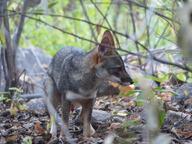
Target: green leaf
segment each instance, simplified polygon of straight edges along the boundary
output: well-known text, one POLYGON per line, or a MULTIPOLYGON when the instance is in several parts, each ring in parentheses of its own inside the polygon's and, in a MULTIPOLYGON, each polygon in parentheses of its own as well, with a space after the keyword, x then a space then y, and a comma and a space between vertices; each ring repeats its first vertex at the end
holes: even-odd
POLYGON ((28 136, 27 136, 23 138, 23 140, 22 144, 32 144, 32 137, 28 136))
POLYGON ((51 8, 55 6, 58 2, 56 1, 52 1, 54 2, 50 2, 48 5, 48 8, 51 8))
POLYGON ((0 102, 1 102, 7 99, 4 95, 0 95, 0 102))
POLYGON ((0 94, 0 102, 6 101, 5 102, 11 101, 10 100, 10 98, 3 94, 0 94))
POLYGON ((141 93, 141 90, 132 90, 128 91, 125 95, 124 93, 120 93, 120 95, 125 96, 132 96, 137 93, 141 93))
POLYGON ((185 74, 184 73, 180 73, 176 75, 177 78, 182 81, 186 81, 186 79, 187 79, 185 74))
POLYGON ((20 93, 22 92, 22 89, 16 87, 12 87, 8 89, 11 91, 14 91, 20 93))
POLYGON ((166 114, 166 112, 162 110, 162 111, 159 112, 159 120, 160 126, 162 126, 164 122, 166 114))
POLYGON ((161 87, 155 87, 154 90, 157 91, 162 91, 164 89, 161 87))
POLYGON ((0 43, 3 45, 5 45, 5 38, 2 27, 0 27, 0 43))
POLYGON ((135 101, 137 106, 140 107, 145 106, 143 105, 147 102, 146 101, 141 93, 136 99, 135 101))
POLYGON ((172 55, 170 54, 167 55, 169 61, 172 62, 174 62, 174 59, 172 55))
POLYGON ((192 73, 190 72, 188 72, 188 75, 191 79, 192 77, 192 73))
POLYGON ((123 128, 129 128, 131 126, 135 126, 140 124, 140 121, 138 120, 128 120, 130 121, 125 121, 122 125, 123 128))
POLYGON ((192 83, 192 78, 188 78, 187 81, 187 83, 192 83))
POLYGON ((160 82, 160 83, 165 81, 168 80, 168 74, 163 74, 158 77, 152 76, 153 75, 147 76, 147 78, 152 80, 155 81, 160 82))

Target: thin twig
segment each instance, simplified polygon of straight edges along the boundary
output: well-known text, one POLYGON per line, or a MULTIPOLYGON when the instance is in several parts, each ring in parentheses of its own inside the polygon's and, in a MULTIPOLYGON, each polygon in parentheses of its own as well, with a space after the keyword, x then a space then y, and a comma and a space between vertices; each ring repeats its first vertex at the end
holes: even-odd
MULTIPOLYGON (((106 16, 107 16, 107 14, 108 10, 104 16, 103 12, 102 14, 102 12, 95 3, 95 2, 92 1, 94 0, 90 0, 91 2, 99 13, 103 18, 106 22, 109 27, 109 29, 112 29, 112 27, 108 20, 106 16)), ((120 47, 120 44, 118 39, 115 33, 114 32, 115 39, 117 43, 117 46, 120 47)), ((111 4, 111 2, 108 8, 109 11, 109 9, 111 4)))
MULTIPOLYGON (((152 16, 153 15, 148 14, 148 13, 147 9, 144 9, 145 17, 146 25, 147 39, 146 41, 147 45, 146 43, 147 47, 151 47, 150 42, 150 34, 149 30, 150 26, 150 20, 152 16)), ((145 0, 143 2, 145 6, 146 8, 147 6, 147 1, 145 0)), ((153 10, 152 9, 152 11, 153 11, 153 10)))
MULTIPOLYGON (((150 54, 152 59, 154 59, 154 60, 164 64, 175 66, 184 70, 192 72, 192 69, 187 66, 185 66, 178 64, 174 63, 159 59, 154 56, 149 49, 148 49, 142 44, 136 40, 131 39, 129 35, 121 33, 121 32, 116 31, 112 29, 109 29, 110 30, 114 33, 119 34, 121 36, 123 36, 129 39, 130 39, 135 42, 143 48, 150 54)), ((98 45, 99 43, 94 41, 80 36, 63 30, 63 29, 57 27, 53 25, 49 24, 46 22, 38 18, 32 17, 33 16, 24 15, 27 17, 33 20, 38 21, 44 24, 60 31, 66 34, 69 34, 70 35, 86 41, 89 42, 93 43, 98 45)), ((55 16, 68 18, 72 20, 75 20, 84 22, 89 23, 94 25, 98 25, 91 22, 88 22, 88 21, 76 18, 60 15, 53 15, 55 16)), ((130 52, 120 48, 119 50, 126 52, 129 54, 142 57, 143 58, 147 58, 149 57, 136 53, 130 52)), ((35 13, 35 15, 44 15, 41 13, 35 13)), ((106 29, 108 29, 107 27, 101 25, 101 27, 102 27, 106 29)), ((22 13, 17 13, 20 14, 22 13)))
MULTIPOLYGON (((4 5, 4 1, 2 0, 0 2, 0 15, 3 15, 4 5)), ((0 29, 2 24, 3 19, 4 18, 0 17, 0 29)))
MULTIPOLYGON (((166 16, 159 12, 155 11, 154 12, 154 13, 162 18, 166 21, 171 25, 170 21, 171 22, 173 21, 177 23, 179 23, 173 19, 166 16)), ((127 0, 125 1, 130 1, 131 2, 135 5, 140 7, 143 8, 150 10, 151 8, 154 9, 156 8, 148 7, 147 6, 140 4, 142 3, 137 2, 134 0, 127 0)))
MULTIPOLYGON (((174 11, 174 12, 177 10, 169 8, 155 7, 151 7, 151 8, 161 11, 166 11, 170 12, 174 11)), ((124 2, 121 0, 117 0, 115 1, 113 0, 110 2, 112 5, 119 5, 117 4, 122 5, 128 4, 126 3, 128 2, 124 2)), ((95 1, 95 4, 102 5, 108 5, 109 3, 109 2, 99 2, 95 1)), ((137 5, 138 3, 136 5, 136 6, 145 8, 144 5, 143 5, 139 3, 141 5, 137 5)), ((176 0, 175 0, 176 2, 175 3, 178 1, 176 0)), ((88 4, 90 3, 85 3, 88 4)))
POLYGON ((165 27, 158 40, 155 44, 154 47, 154 49, 157 48, 157 47, 163 36, 167 30, 169 26, 168 23, 165 27))
MULTIPOLYGON (((36 18, 26 15, 26 17, 27 17, 33 20, 40 22, 44 24, 60 31, 64 33, 78 38, 86 41, 89 42, 99 45, 100 43, 94 41, 80 36, 76 34, 70 32, 64 31, 64 30, 53 25, 49 24, 46 22, 40 19, 36 18)), ((192 72, 192 69, 187 66, 183 66, 183 65, 170 62, 167 62, 169 61, 159 59, 154 56, 151 51, 144 46, 142 44, 140 45, 144 47, 143 48, 147 50, 152 59, 158 62, 169 65, 175 66, 184 70, 192 72)), ((143 55, 131 52, 128 51, 120 48, 117 48, 120 50, 128 53, 129 54, 136 55, 134 56, 139 56, 143 58, 148 58, 148 57, 143 55)), ((118 32, 117 33, 121 35, 122 34, 118 32)), ((140 43, 136 41, 136 43, 140 44, 140 43)), ((130 36, 126 35, 125 36, 129 37, 130 36)), ((124 36, 124 35, 123 33, 122 36, 124 36)))
MULTIPOLYGON (((135 38, 136 36, 136 31, 135 20, 133 14, 132 4, 133 3, 129 2, 130 16, 132 21, 132 25, 135 38)), ((137 43, 135 43, 137 52, 138 54, 140 52, 139 47, 137 43)), ((138 62, 140 66, 141 66, 141 60, 139 56, 138 57, 138 62)), ((140 68, 141 68, 141 67, 140 67, 140 68)))
MULTIPOLYGON (((85 7, 82 0, 79 0, 84 14, 87 20, 90 21, 90 20, 85 7)), ((91 31, 93 37, 96 42, 97 40, 97 38, 94 31, 91 24, 90 26, 89 24, 89 27, 91 31)))
MULTIPOLYGON (((175 63, 160 59, 151 54, 150 57, 152 59, 163 64, 170 65, 174 66, 187 71, 192 72, 192 69, 189 67, 185 65, 175 63)), ((146 56, 141 54, 128 51, 120 48, 119 50, 127 53, 135 56, 139 56, 139 57, 147 59, 149 56, 146 56)))
MULTIPOLYGON (((37 21, 40 19, 32 17, 26 14, 41 15, 50 16, 61 17, 66 18, 72 20, 84 22, 89 24, 101 27, 105 29, 107 29, 114 33, 115 34, 117 34, 131 40, 136 43, 144 49, 146 50, 147 48, 141 43, 137 40, 136 40, 128 35, 129 34, 125 34, 115 30, 102 25, 99 25, 89 21, 83 19, 71 17, 62 15, 54 14, 46 14, 46 15, 42 13, 26 13, 25 16, 29 18, 31 17, 31 19, 36 19, 37 21)), ((21 12, 17 12, 12 10, 8 10, 14 12, 21 15, 22 14, 21 12)), ((54 27, 55 27, 56 30, 57 28, 58 27, 53 26, 54 27)), ((90 40, 89 42, 91 42, 90 40)))
POLYGON ((20 17, 19 23, 17 29, 16 27, 16 31, 13 37, 13 45, 15 53, 16 53, 17 48, 18 46, 22 31, 24 26, 25 16, 24 14, 26 13, 29 1, 30 0, 24 0, 24 2, 22 10, 20 17))

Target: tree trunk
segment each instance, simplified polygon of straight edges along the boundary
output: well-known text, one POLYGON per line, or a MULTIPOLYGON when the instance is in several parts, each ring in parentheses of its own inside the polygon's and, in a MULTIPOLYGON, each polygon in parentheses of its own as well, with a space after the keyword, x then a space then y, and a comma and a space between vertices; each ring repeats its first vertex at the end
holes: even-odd
POLYGON ((3 20, 4 30, 5 42, 4 46, 5 44, 5 61, 6 65, 5 63, 3 67, 5 69, 4 72, 7 72, 8 77, 6 81, 6 87, 5 85, 6 89, 5 88, 6 92, 10 87, 15 87, 16 85, 16 67, 15 63, 14 50, 12 46, 11 35, 10 33, 9 20, 7 9, 7 1, 5 0, 2 1, 3 11, 3 20))

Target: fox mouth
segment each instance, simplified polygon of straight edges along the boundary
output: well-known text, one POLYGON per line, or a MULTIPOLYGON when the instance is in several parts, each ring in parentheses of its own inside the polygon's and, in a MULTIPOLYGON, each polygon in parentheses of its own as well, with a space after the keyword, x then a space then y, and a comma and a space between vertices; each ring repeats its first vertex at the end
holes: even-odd
POLYGON ((120 82, 119 84, 123 86, 127 86, 131 84, 130 82, 120 82))
POLYGON ((115 76, 109 76, 111 77, 107 78, 107 80, 112 82, 117 83, 123 86, 127 86, 131 84, 130 82, 124 82, 119 78, 115 76))
POLYGON ((108 81, 113 83, 117 83, 123 86, 128 86, 132 84, 129 82, 122 82, 109 80, 108 81))
POLYGON ((130 81, 126 79, 127 80, 121 80, 123 79, 114 75, 109 75, 109 73, 107 71, 101 72, 100 71, 96 73, 96 76, 100 79, 106 81, 110 81, 116 83, 117 83, 123 86, 127 86, 131 84, 131 82, 130 81))

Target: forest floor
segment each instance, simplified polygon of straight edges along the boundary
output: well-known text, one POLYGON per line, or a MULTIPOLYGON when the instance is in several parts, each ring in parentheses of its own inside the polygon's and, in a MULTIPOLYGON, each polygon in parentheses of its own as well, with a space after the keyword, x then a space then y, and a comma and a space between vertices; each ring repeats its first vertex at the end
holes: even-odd
MULTIPOLYGON (((180 105, 180 101, 175 100, 171 102, 171 97, 170 93, 166 93, 159 95, 165 103, 166 110, 164 114, 165 114, 164 121, 162 124, 160 129, 156 130, 152 130, 146 127, 147 118, 146 118, 144 106, 139 104, 134 97, 125 97, 115 96, 101 97, 97 99, 94 110, 96 110, 93 115, 93 126, 97 132, 90 138, 84 140, 82 133, 82 128, 77 125, 74 121, 74 116, 75 118, 79 114, 79 110, 75 109, 71 112, 72 114, 71 126, 70 131, 74 138, 78 138, 77 143, 80 144, 100 144, 110 142, 108 141, 113 140, 116 142, 114 143, 127 144, 131 143, 138 144, 148 140, 145 139, 146 133, 151 131, 157 135, 150 138, 154 140, 156 139, 154 138, 159 136, 160 141, 163 139, 169 141, 173 144, 192 144, 192 118, 191 113, 192 109, 192 96, 190 96, 184 100, 182 106, 180 105)), ((51 135, 49 134, 50 124, 49 117, 46 109, 43 103, 42 99, 33 99, 28 102, 21 99, 16 105, 13 101, 0 102, 0 144, 6 143, 11 144, 21 144, 19 143, 28 144, 42 144, 47 143, 51 140, 51 135)), ((62 143, 58 140, 51 143, 62 143)), ((191 88, 191 85, 187 86, 191 88)))

